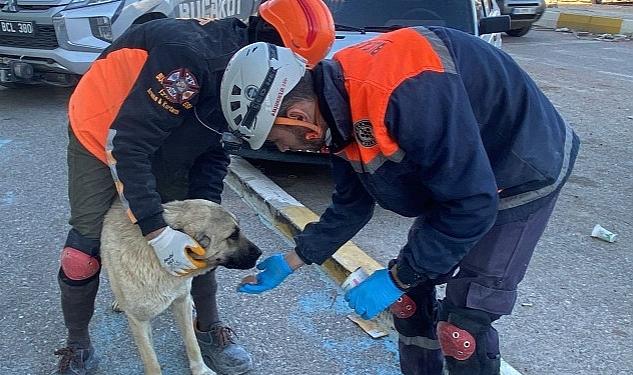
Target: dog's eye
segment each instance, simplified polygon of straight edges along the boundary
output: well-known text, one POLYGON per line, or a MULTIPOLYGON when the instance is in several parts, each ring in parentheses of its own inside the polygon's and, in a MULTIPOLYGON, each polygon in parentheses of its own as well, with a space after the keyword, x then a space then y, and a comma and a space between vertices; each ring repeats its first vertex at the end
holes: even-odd
POLYGON ((239 229, 236 229, 228 238, 231 240, 238 240, 240 235, 240 233, 239 229))
POLYGON ((203 248, 207 248, 210 246, 211 240, 208 236, 204 236, 197 241, 203 248))

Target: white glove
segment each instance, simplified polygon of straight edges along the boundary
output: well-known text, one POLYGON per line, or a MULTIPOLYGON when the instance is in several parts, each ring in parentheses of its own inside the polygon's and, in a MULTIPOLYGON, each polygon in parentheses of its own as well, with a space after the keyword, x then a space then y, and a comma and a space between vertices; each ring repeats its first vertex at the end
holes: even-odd
POLYGON ((148 242, 153 248, 162 267, 169 273, 175 276, 183 276, 192 271, 206 266, 205 262, 193 259, 187 252, 190 251, 202 257, 205 253, 205 249, 200 246, 195 240, 185 233, 175 230, 167 226, 158 236, 148 242))

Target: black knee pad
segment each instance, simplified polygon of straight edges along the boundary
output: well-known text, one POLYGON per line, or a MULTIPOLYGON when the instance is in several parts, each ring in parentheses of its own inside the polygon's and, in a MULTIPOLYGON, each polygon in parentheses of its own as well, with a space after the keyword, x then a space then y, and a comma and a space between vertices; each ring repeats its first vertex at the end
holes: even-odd
POLYGON ((447 370, 450 375, 500 375, 500 356, 491 359, 488 354, 486 335, 491 328, 493 317, 488 313, 483 311, 456 307, 444 300, 440 304, 437 329, 437 333, 441 348, 445 358, 447 370))

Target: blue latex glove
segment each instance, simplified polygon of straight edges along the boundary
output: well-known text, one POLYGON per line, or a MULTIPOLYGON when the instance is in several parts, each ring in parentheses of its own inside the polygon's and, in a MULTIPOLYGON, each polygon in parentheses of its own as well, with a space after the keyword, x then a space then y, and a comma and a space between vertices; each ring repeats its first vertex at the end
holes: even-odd
POLYGON ((392 280, 387 269, 382 269, 375 272, 364 281, 346 293, 345 298, 351 308, 364 319, 368 320, 373 318, 395 302, 404 292, 398 288, 392 280))
POLYGON ((256 275, 257 283, 255 284, 242 284, 238 289, 239 292, 254 294, 258 294, 273 289, 283 282, 286 277, 293 273, 292 269, 286 261, 282 254, 275 254, 265 259, 256 266, 261 272, 256 275))

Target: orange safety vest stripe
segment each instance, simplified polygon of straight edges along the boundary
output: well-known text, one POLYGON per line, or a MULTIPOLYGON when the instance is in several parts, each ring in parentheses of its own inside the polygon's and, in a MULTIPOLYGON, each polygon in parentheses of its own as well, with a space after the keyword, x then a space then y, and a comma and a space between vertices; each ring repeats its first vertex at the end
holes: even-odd
POLYGON ((389 133, 384 121, 390 99, 394 91, 406 80, 428 71, 439 72, 454 71, 452 59, 444 44, 430 30, 421 27, 403 29, 381 35, 368 41, 343 49, 333 56, 341 64, 349 97, 355 141, 337 154, 349 161, 357 171, 374 173, 387 159, 398 162, 404 158, 404 152, 389 133))
POLYGON ((88 72, 84 75, 70 99, 69 106, 69 118, 72 130, 79 141, 86 149, 103 162, 107 164, 106 149, 106 143, 109 129, 116 118, 124 102, 135 83, 148 57, 147 50, 124 48, 109 53, 105 58, 95 61, 88 72))

